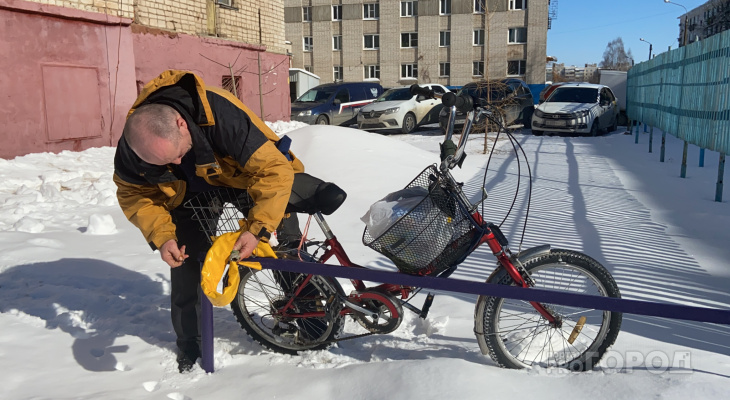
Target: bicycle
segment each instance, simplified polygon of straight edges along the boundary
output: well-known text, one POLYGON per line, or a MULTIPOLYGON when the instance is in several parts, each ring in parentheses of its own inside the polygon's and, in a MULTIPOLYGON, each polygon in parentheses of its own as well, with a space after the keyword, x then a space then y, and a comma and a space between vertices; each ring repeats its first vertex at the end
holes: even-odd
MULTIPOLYGON (((483 219, 486 190, 479 201, 471 203, 450 171, 464 160, 467 141, 474 123, 486 118, 501 128, 515 145, 514 137, 503 128, 496 112, 487 104, 475 102, 470 96, 448 93, 441 96, 414 84, 413 93, 440 99, 451 112, 444 143, 452 143, 451 150, 443 153, 441 164, 429 166, 405 188, 427 193, 416 206, 399 216, 396 222, 377 236, 366 226, 362 242, 391 259, 401 273, 447 278, 479 246, 486 243, 497 260, 497 268, 486 278, 489 283, 550 289, 620 298, 618 286, 609 272, 597 261, 579 252, 552 248, 547 244, 512 254, 507 240, 498 226, 483 219), (457 110, 466 113, 466 120, 458 145, 453 145, 454 118, 457 110)), ((236 319, 249 336, 266 348, 283 354, 296 354, 303 351, 324 349, 336 342, 372 334, 387 334, 397 329, 403 319, 403 308, 409 309, 425 319, 435 296, 429 292, 421 309, 409 302, 422 289, 384 283, 369 287, 362 281, 350 280, 355 290, 347 295, 336 279, 330 277, 241 267, 238 292, 231 306, 236 319), (346 316, 351 317, 369 333, 342 337, 346 316)), ((520 368, 535 366, 567 368, 578 371, 593 369, 616 339, 621 325, 622 313, 484 296, 479 296, 475 308, 475 333, 481 351, 501 367, 520 368)), ((245 196, 223 192, 204 193, 185 204, 193 208, 202 228, 210 237, 238 230, 238 223, 250 205, 245 196)), ((284 255, 310 262, 325 263, 333 257, 344 267, 365 268, 352 262, 332 231, 321 212, 314 210, 310 213, 324 234, 324 241, 304 241, 284 255)))

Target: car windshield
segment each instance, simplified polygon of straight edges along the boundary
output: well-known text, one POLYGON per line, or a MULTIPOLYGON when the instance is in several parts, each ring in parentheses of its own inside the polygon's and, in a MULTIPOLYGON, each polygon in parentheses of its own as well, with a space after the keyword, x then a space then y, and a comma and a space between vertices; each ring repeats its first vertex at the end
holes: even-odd
POLYGON ((399 88, 397 89, 390 89, 385 92, 378 97, 374 102, 393 101, 398 101, 409 100, 414 96, 410 92, 410 88, 399 88))
POLYGON ((546 101, 549 102, 560 102, 583 103, 596 103, 598 98, 598 88, 578 87, 558 87, 546 101))
POLYGON ((324 102, 334 93, 335 87, 326 87, 324 88, 315 88, 311 89, 306 92, 295 101, 297 102, 315 102, 319 103, 324 102))
POLYGON ((502 83, 498 83, 493 85, 490 91, 487 85, 466 86, 459 90, 458 94, 456 95, 460 95, 465 92, 466 93, 473 97, 486 99, 489 93, 489 99, 493 101, 498 100, 505 98, 507 94, 511 91, 510 87, 502 83))

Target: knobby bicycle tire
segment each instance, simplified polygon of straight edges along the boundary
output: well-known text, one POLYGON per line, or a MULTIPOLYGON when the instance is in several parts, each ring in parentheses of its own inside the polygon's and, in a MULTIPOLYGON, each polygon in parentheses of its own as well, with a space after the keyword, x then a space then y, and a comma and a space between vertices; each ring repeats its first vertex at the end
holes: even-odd
POLYGON ((294 310, 300 312, 325 311, 325 316, 314 318, 295 318, 283 319, 274 317, 274 310, 283 306, 291 298, 296 286, 306 275, 264 269, 260 271, 242 267, 238 293, 231 306, 237 321, 250 337, 269 350, 280 353, 294 355, 302 351, 324 349, 330 346, 331 342, 340 334, 344 326, 344 317, 339 315, 340 307, 336 299, 342 290, 334 279, 315 275, 300 293, 294 301, 294 310))
MULTIPOLYGON (((475 330, 481 351, 489 355, 499 366, 507 368, 524 368, 533 366, 566 368, 576 371, 590 370, 596 366, 609 347, 614 343, 619 332, 622 318, 622 313, 550 304, 543 304, 560 316, 562 320, 562 327, 553 327, 526 301, 484 296, 480 296, 475 307, 475 330), (586 317, 582 329, 577 329, 581 317, 586 317), (569 337, 577 332, 577 336, 571 344, 569 337)), ((620 298, 618 286, 608 271, 597 261, 581 253, 569 250, 553 249, 547 254, 534 256, 521 261, 536 283, 535 288, 549 289, 620 298)), ((504 269, 493 275, 491 282, 506 285, 515 285, 504 269)))

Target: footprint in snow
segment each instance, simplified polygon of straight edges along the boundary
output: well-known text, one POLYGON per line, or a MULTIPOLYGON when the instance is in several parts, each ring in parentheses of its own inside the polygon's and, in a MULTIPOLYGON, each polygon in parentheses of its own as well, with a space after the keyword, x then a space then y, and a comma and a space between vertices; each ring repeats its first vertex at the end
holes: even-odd
POLYGON ((173 400, 192 400, 191 398, 186 396, 181 393, 177 392, 172 392, 167 395, 167 397, 173 400))

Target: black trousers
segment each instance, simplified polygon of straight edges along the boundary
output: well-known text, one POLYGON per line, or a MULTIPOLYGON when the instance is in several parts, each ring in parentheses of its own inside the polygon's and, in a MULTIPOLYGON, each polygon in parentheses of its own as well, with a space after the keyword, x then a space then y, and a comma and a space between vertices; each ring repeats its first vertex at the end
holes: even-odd
POLYGON ((180 206, 171 211, 172 219, 176 226, 176 234, 178 238, 178 246, 186 245, 186 252, 189 256, 180 267, 171 269, 171 318, 173 327, 177 337, 177 345, 180 350, 191 356, 200 356, 200 298, 201 264, 198 256, 207 252, 210 247, 207 236, 200 228, 199 222, 192 219, 193 210, 180 206))
MULTIPOLYGON (((171 211, 172 220, 176 227, 176 234, 178 238, 178 246, 186 245, 186 252, 189 256, 180 267, 171 269, 171 319, 177 338, 177 345, 180 350, 191 356, 200 356, 200 298, 202 291, 200 287, 201 275, 201 264, 198 258, 207 252, 210 247, 207 236, 200 228, 199 222, 192 219, 193 211, 181 205, 171 211)), ((286 211, 290 213, 303 212, 307 213, 319 211, 329 214, 340 205, 346 195, 335 185, 303 173, 295 175, 290 201, 286 211)), ((278 237, 295 241, 297 235, 301 236, 295 213, 292 218, 284 220, 277 231, 278 237)), ((190 193, 185 196, 185 201, 193 197, 196 193, 190 193)))

